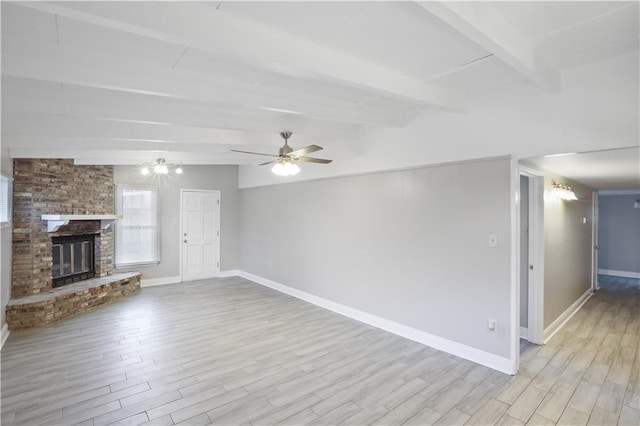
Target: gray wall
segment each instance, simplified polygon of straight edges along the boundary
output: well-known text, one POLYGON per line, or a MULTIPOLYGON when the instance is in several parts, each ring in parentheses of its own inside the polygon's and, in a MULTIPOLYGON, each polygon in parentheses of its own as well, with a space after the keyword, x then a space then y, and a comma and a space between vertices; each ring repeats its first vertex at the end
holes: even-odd
POLYGON ((141 175, 138 168, 133 166, 114 166, 114 179, 116 184, 130 184, 151 185, 159 187, 159 200, 161 244, 160 249, 161 261, 158 265, 148 266, 139 266, 117 270, 121 271, 134 270, 143 272, 143 279, 174 277, 179 275, 180 258, 179 253, 181 243, 180 236, 180 189, 221 190, 221 271, 237 269, 239 265, 240 250, 239 241, 239 195, 237 186, 238 178, 238 166, 183 166, 184 173, 179 176, 146 177, 141 175))
MULTIPOLYGON (((0 329, 6 323, 5 318, 5 308, 11 296, 11 276, 12 254, 12 227, 3 227, 0 231, 0 257, 1 261, 0 268, 0 277, 1 281, 0 294, 1 313, 0 318, 0 329)), ((13 166, 11 158, 9 158, 6 152, 2 151, 0 166, 2 174, 12 178, 13 170, 13 166)))
POLYGON ((593 189, 550 172, 545 172, 544 185, 545 196, 544 209, 545 268, 544 275, 544 327, 546 328, 551 324, 591 287, 592 257, 592 195, 593 189), (567 201, 549 197, 553 180, 570 185, 578 198, 576 201, 567 201), (586 223, 582 222, 586 217, 586 223))
POLYGON ((520 327, 528 328, 528 291, 529 287, 528 282, 529 271, 528 267, 530 263, 528 250, 529 248, 529 184, 529 178, 526 176, 520 176, 520 233, 521 237, 520 242, 520 260, 521 264, 520 271, 520 327))
POLYGON ((241 269, 274 281, 417 329, 508 358, 510 354, 510 161, 499 159, 367 175, 294 183, 241 190, 242 220, 242 258, 241 269), (498 320, 498 332, 490 333, 486 328, 489 317, 498 320), (499 248, 488 248, 488 234, 498 234, 499 248))
POLYGON ((633 195, 615 195, 599 196, 599 220, 598 224, 600 248, 598 262, 598 268, 625 272, 640 273, 640 209, 633 207, 635 201, 640 199, 640 194, 633 195))

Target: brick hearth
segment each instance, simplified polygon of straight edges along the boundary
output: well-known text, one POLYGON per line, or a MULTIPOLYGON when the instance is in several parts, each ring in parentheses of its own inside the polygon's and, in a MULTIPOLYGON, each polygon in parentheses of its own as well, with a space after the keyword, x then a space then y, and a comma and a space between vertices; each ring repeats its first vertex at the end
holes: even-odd
POLYGON ((21 298, 13 298, 8 304, 6 310, 6 318, 9 329, 14 330, 42 326, 92 309, 100 305, 110 303, 121 297, 132 295, 138 292, 140 288, 140 273, 122 273, 100 278, 94 278, 56 288, 47 292, 21 298))

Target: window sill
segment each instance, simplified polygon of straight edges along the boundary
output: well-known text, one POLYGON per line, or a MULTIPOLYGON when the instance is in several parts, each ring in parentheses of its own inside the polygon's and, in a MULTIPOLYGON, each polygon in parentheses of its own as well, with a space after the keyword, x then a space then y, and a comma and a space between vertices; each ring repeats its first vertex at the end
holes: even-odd
POLYGON ((154 266, 158 265, 160 262, 159 260, 157 261, 140 262, 121 264, 115 264, 115 269, 127 269, 132 267, 145 266, 154 266))

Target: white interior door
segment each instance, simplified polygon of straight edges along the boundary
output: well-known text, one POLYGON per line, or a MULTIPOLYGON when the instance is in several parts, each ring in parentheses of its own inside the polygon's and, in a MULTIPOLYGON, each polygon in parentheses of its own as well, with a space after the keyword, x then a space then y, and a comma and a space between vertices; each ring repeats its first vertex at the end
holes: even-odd
MULTIPOLYGON (((528 226, 520 229, 518 240, 522 245, 526 242, 522 239, 528 240, 526 250, 528 258, 526 262, 521 260, 518 264, 521 274, 518 278, 520 286, 525 279, 527 286, 527 340, 536 344, 544 344, 544 218, 544 177, 540 171, 520 165, 520 174, 528 177, 528 199, 526 205, 528 213, 528 226), (522 233, 522 229, 527 229, 526 235, 522 233), (521 268, 527 268, 526 272, 521 268)), ((514 324, 516 327, 521 324, 514 324)))
POLYGON ((525 175, 520 175, 520 268, 520 337, 524 339, 528 339, 528 321, 529 289, 529 276, 531 272, 530 266, 531 264, 529 255, 529 178, 525 175))
POLYGON ((182 281, 208 278, 218 276, 220 268, 219 264, 220 248, 219 243, 220 191, 215 191, 182 190, 182 208, 181 223, 182 237, 182 281))

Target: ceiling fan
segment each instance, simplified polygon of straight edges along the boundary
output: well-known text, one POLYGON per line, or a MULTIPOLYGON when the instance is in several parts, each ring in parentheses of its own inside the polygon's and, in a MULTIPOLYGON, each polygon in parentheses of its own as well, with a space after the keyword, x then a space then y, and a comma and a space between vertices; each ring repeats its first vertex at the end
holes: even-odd
POLYGON ((284 140, 284 145, 280 148, 278 155, 253 152, 238 150, 230 150, 236 152, 275 157, 275 160, 259 164, 262 165, 274 164, 273 168, 271 169, 273 173, 282 176, 296 175, 301 170, 295 162, 305 162, 327 164, 333 162, 331 160, 308 157, 304 155, 324 149, 316 145, 311 145, 300 149, 294 150, 288 145, 288 140, 292 135, 292 131, 283 131, 279 133, 284 140))

